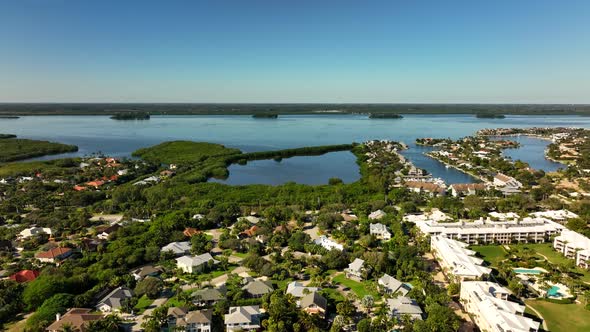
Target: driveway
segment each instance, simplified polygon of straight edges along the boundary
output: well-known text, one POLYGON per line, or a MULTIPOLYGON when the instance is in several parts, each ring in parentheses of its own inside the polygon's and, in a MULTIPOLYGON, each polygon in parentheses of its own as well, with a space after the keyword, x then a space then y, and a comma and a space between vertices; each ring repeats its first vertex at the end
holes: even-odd
POLYGON ((162 297, 154 300, 152 304, 141 314, 136 316, 135 321, 136 319, 136 324, 132 326, 132 331, 142 331, 142 327, 141 326, 144 320, 144 318, 149 316, 155 308, 159 307, 163 305, 168 301, 168 297, 162 297))

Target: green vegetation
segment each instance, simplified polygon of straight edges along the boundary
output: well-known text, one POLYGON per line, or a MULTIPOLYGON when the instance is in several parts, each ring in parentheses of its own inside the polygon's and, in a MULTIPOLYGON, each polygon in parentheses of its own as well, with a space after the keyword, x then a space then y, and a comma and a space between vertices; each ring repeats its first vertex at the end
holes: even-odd
POLYGON ((0 166, 0 176, 4 177, 8 176, 27 175, 38 172, 47 175, 67 174, 73 172, 71 171, 79 165, 79 161, 75 159, 55 159, 57 160, 42 161, 20 162, 7 163, 0 166))
POLYGON ((21 117, 17 116, 12 116, 6 115, 4 116, 0 116, 0 119, 18 119, 21 117))
POLYGON ((0 162, 6 162, 22 160, 41 156, 78 151, 78 147, 74 145, 69 145, 45 141, 24 139, 9 138, 0 139, 0 162))
POLYGON ((344 274, 340 274, 333 278, 333 282, 340 284, 346 287, 351 289, 360 299, 367 295, 371 295, 376 299, 380 298, 380 295, 374 290, 370 290, 372 287, 366 282, 360 282, 347 278, 344 274))
POLYGON ((144 295, 139 298, 137 303, 134 308, 137 310, 137 314, 143 313, 142 312, 146 309, 152 304, 154 300, 147 297, 147 295, 144 295))
POLYGON ((490 263, 493 266, 498 266, 501 261, 507 257, 507 253, 505 249, 502 245, 484 245, 480 246, 473 246, 469 249, 476 251, 485 261, 490 263))
POLYGON ((13 134, 0 134, 0 139, 16 138, 17 136, 13 134))
POLYGON ((257 113, 252 115, 253 118, 268 119, 276 119, 278 118, 278 114, 273 114, 261 113, 257 113))
POLYGON ((239 154, 240 150, 228 148, 222 145, 212 143, 185 141, 169 141, 150 147, 137 150, 132 155, 154 163, 175 164, 191 164, 201 162, 209 158, 234 154, 239 154))
POLYGON ((372 113, 367 117, 370 119, 399 119, 403 118, 403 116, 399 114, 395 113, 372 113))
POLYGON ((118 113, 114 115, 113 114, 110 118, 114 120, 148 120, 150 119, 150 115, 148 113, 144 112, 126 112, 124 113, 118 113))
POLYGON ((558 304, 540 300, 530 300, 526 302, 526 304, 537 310, 543 317, 548 327, 549 331, 553 332, 562 331, 577 332, 590 331, 590 312, 584 308, 584 306, 580 304, 558 304))

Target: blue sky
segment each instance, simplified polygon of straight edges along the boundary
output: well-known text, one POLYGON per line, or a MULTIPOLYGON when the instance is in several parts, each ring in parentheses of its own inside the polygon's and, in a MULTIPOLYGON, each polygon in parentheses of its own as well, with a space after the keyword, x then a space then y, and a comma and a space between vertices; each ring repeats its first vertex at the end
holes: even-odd
POLYGON ((0 0, 0 102, 339 102, 411 103, 415 102, 502 103, 590 103, 590 1, 419 1, 258 1, 254 0, 170 1, 0 0))

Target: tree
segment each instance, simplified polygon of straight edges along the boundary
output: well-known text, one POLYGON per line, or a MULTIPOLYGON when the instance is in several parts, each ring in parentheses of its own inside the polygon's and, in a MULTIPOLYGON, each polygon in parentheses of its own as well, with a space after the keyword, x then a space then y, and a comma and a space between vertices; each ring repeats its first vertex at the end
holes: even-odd
POLYGON ((119 325, 123 322, 118 315, 112 314, 108 315, 102 319, 94 321, 89 322, 86 329, 86 332, 100 332, 121 331, 125 330, 119 325))
POLYGON ((460 291, 460 285, 456 283, 452 283, 448 285, 447 292, 450 297, 451 296, 458 295, 460 291))
POLYGON ((375 301, 372 295, 366 295, 362 298, 361 303, 361 305, 364 307, 367 312, 367 314, 369 313, 373 306, 375 301))
POLYGON ((167 323, 167 316, 168 306, 162 306, 154 309, 151 314, 144 318, 144 322, 140 326, 145 329, 146 332, 160 332, 161 328, 167 323))
POLYGON ((30 316, 26 323, 27 331, 41 331, 55 319, 55 314, 62 314, 66 312, 69 307, 73 304, 74 296, 70 294, 60 293, 54 295, 43 302, 43 303, 31 317, 30 316))
POLYGON ((158 297, 162 291, 163 287, 163 282, 159 278, 153 277, 147 277, 137 283, 137 285, 135 288, 135 293, 139 298, 145 294, 149 299, 154 299, 158 297))
POLYGON ((358 332, 372 332, 371 320, 367 318, 364 318, 358 322, 357 327, 358 332))
POLYGON ((355 307, 351 301, 347 299, 345 299, 345 300, 337 304, 336 307, 337 314, 342 316, 348 319, 349 318, 353 315, 355 311, 355 307))
POLYGON ((289 331, 297 320, 298 311, 295 303, 293 299, 290 295, 286 295, 280 291, 275 291, 269 295, 265 296, 263 306, 268 310, 269 318, 262 323, 265 324, 266 330, 273 332, 289 331))
POLYGON ((206 234, 202 233, 194 234, 191 238, 191 248, 192 253, 197 254, 202 254, 207 252, 211 250, 212 249, 212 245, 208 238, 206 234))

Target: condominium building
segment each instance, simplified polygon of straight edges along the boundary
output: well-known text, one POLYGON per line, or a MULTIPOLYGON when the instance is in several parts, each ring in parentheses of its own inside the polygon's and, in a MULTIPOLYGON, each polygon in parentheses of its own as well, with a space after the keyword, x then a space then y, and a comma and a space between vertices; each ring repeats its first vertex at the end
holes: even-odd
POLYGON ((555 237, 553 244, 554 248, 568 258, 574 259, 577 266, 587 269, 590 267, 590 239, 576 232, 565 229, 560 236, 555 237))
POLYGON ((486 275, 491 274, 491 269, 486 267, 482 266, 483 260, 473 256, 475 252, 466 248, 467 244, 459 241, 453 240, 441 235, 431 237, 431 249, 435 257, 438 261, 445 274, 451 279, 455 279, 459 281, 480 279, 486 275))
POLYGON ((484 220, 483 218, 470 222, 461 221, 457 222, 439 222, 432 220, 415 220, 415 223, 422 233, 433 236, 440 235, 444 235, 449 238, 463 241, 469 244, 478 244, 495 243, 508 244, 513 242, 536 243, 546 242, 552 236, 560 234, 564 226, 545 218, 535 218, 527 217, 521 220, 494 221, 489 218, 484 220))
POLYGON ((465 310, 471 315, 481 331, 492 332, 534 332, 539 330, 540 323, 523 316, 525 306, 519 304, 514 302, 508 301, 509 290, 495 283, 482 281, 467 281, 461 283, 460 301, 463 305, 465 310))

